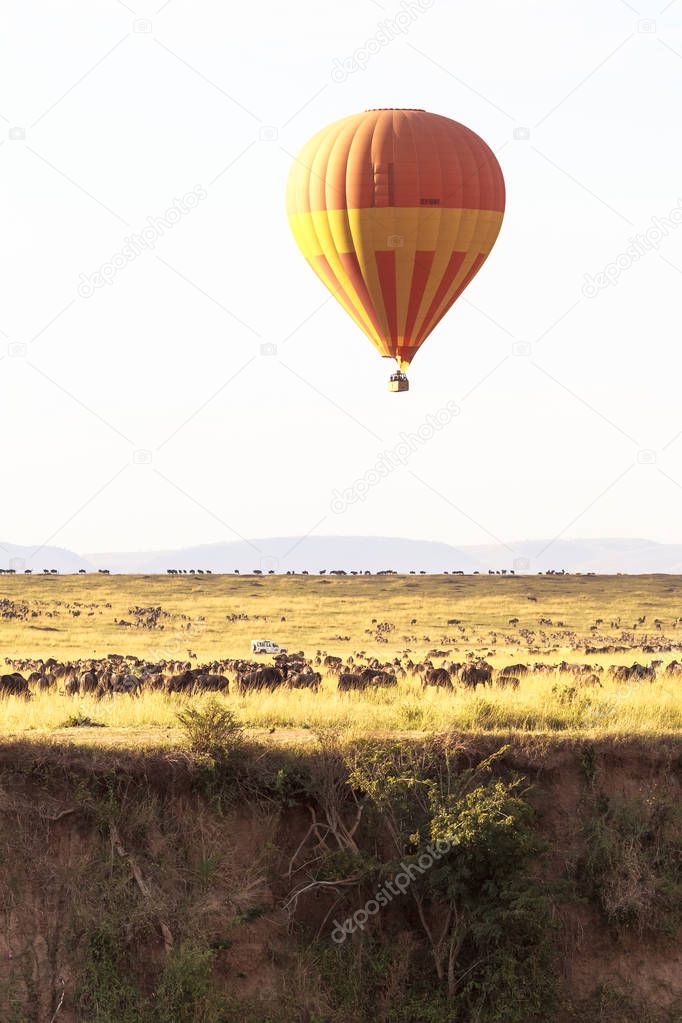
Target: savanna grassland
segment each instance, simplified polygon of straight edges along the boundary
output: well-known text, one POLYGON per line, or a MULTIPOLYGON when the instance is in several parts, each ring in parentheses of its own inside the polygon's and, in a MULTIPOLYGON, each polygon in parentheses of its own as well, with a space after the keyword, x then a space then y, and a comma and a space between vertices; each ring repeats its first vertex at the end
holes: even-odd
MULTIPOLYGON (((587 734, 670 734, 682 727, 682 683, 664 674, 667 663, 679 657, 682 641, 682 580, 672 576, 344 576, 88 576, 10 576, 0 580, 0 661, 20 657, 66 660, 129 654, 153 660, 176 658, 195 664, 231 657, 250 657, 250 640, 269 637, 314 661, 317 651, 346 658, 413 661, 482 658, 498 669, 510 664, 589 664, 602 669, 599 686, 577 690, 569 673, 559 670, 525 676, 516 690, 495 686, 423 690, 418 675, 400 677, 397 688, 339 694, 335 676, 324 676, 320 692, 280 690, 219 696, 245 727, 303 740, 320 727, 335 727, 354 734, 444 731, 452 728, 467 731, 579 732, 587 734), (635 663, 661 661, 654 681, 618 683, 609 676, 608 667, 635 663), (162 609, 150 627, 148 609, 162 609)), ((103 700, 51 691, 34 694, 29 702, 11 698, 0 703, 0 732, 6 736, 33 733, 71 734, 64 722, 79 716, 107 727, 78 730, 80 740, 165 742, 177 726, 176 716, 186 698, 154 692, 103 700)))
POLYGON ((232 675, 228 693, 186 695, 141 687, 138 695, 66 695, 63 681, 0 701, 0 1023, 575 1023, 682 1023, 682 840, 681 779, 682 675, 666 668, 681 657, 682 584, 675 577, 318 577, 17 577, 0 578, 0 676, 20 659, 69 662, 120 655, 197 667, 251 656, 250 640, 269 637, 304 655, 311 666, 332 654, 355 666, 373 658, 396 669, 397 685, 339 693, 338 678, 323 666, 321 688, 239 692, 232 675), (451 661, 492 665, 491 685, 422 688, 420 672, 399 669, 429 657, 435 666, 451 661), (501 667, 539 664, 546 670, 519 674, 518 686, 503 685, 501 667), (640 679, 619 680, 609 667, 643 665, 640 679), (586 685, 570 665, 590 665, 586 685))

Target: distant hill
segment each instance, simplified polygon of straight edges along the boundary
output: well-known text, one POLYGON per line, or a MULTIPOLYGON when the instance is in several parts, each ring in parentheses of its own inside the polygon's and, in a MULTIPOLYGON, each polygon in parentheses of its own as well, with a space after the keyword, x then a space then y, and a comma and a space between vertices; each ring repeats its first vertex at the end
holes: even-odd
POLYGON ((215 573, 250 572, 257 568, 263 572, 310 571, 339 569, 376 572, 390 568, 402 573, 424 571, 430 574, 446 571, 483 572, 490 570, 513 570, 518 574, 561 569, 571 572, 609 574, 682 573, 682 544, 662 544, 643 539, 527 540, 503 544, 456 547, 442 542, 383 537, 311 536, 303 538, 290 537, 268 538, 203 545, 171 551, 78 554, 61 548, 20 546, 8 543, 0 544, 0 569, 15 568, 18 574, 28 567, 38 574, 45 568, 55 568, 62 573, 108 569, 113 573, 164 573, 169 569, 209 569, 215 573))
POLYGON ((600 574, 615 574, 622 572, 629 574, 666 573, 682 574, 682 544, 663 544, 644 539, 600 539, 582 540, 530 540, 511 543, 513 554, 500 545, 492 545, 466 548, 467 552, 486 568, 513 568, 516 561, 517 571, 529 571, 533 572, 564 569, 571 572, 594 572, 600 574), (519 563, 519 559, 525 559, 530 563, 525 570, 519 563))
POLYGON ((50 546, 22 546, 3 541, 0 545, 0 569, 14 569, 18 575, 28 569, 40 574, 44 569, 56 569, 61 573, 70 573, 77 572, 82 568, 90 571, 94 568, 87 559, 69 550, 50 546))
POLYGON ((532 540, 493 545, 455 547, 442 542, 380 537, 312 537, 269 538, 204 545, 175 551, 119 554, 88 554, 84 556, 91 564, 117 572, 164 572, 168 569, 208 568, 215 572, 286 570, 317 572, 321 569, 368 570, 372 572, 388 569, 404 572, 424 570, 428 573, 460 570, 466 572, 513 569, 518 573, 565 569, 571 572, 594 572, 602 574, 629 573, 682 573, 682 544, 660 544, 642 539, 532 540))
POLYGON ((447 544, 434 541, 365 537, 310 537, 266 538, 206 545, 165 552, 114 554, 86 554, 87 559, 99 567, 108 568, 113 572, 164 572, 168 569, 208 568, 215 572, 232 572, 236 569, 243 573, 255 570, 284 572, 288 570, 317 572, 321 569, 368 570, 372 572, 390 568, 403 573, 415 568, 431 573, 458 568, 470 572, 478 568, 478 559, 447 544))

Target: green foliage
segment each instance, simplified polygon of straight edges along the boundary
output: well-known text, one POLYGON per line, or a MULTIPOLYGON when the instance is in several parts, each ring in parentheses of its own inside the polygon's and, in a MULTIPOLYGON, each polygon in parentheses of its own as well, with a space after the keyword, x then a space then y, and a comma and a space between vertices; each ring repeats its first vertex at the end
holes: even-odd
POLYGON ((215 698, 211 698, 203 707, 190 707, 176 716, 183 729, 186 744, 191 753, 200 758, 207 758, 217 762, 223 762, 230 753, 239 748, 243 742, 243 728, 232 711, 228 709, 215 698))
POLYGON ((75 800, 89 815, 102 835, 110 838, 110 827, 121 819, 126 800, 125 780, 122 775, 117 775, 112 772, 104 775, 79 778, 74 788, 74 794, 75 800))
POLYGON ((633 993, 607 985, 601 985, 594 994, 579 1006, 573 1008, 570 1018, 572 1023, 682 1023, 682 1005, 678 1002, 667 1010, 657 1010, 633 993))
POLYGON ((460 950, 454 991, 457 1001, 477 1018, 508 1023, 545 1019, 555 994, 548 937, 549 911, 547 896, 529 874, 530 861, 541 849, 532 827, 533 813, 521 790, 521 780, 488 779, 463 795, 432 793, 431 842, 449 842, 452 850, 427 874, 426 885, 432 896, 451 905, 456 919, 452 937, 460 950))
MULTIPOLYGON (((475 1019, 481 1023, 528 1023, 547 1019, 556 998, 555 979, 549 940, 549 900, 531 874, 531 864, 541 849, 534 827, 534 816, 520 778, 495 776, 504 749, 473 767, 462 770, 445 754, 437 768, 404 751, 386 750, 376 745, 365 747, 352 763, 351 782, 363 792, 377 813, 377 824, 390 835, 396 856, 380 868, 381 876, 424 862, 424 850, 437 850, 426 872, 416 873, 407 894, 415 903, 426 935, 436 976, 423 996, 429 1004, 420 1017, 426 1020, 475 1019)), ((401 1015, 386 1017, 397 1021, 408 1017, 401 1015)))
MULTIPOLYGON (((399 942, 382 943, 374 935, 367 935, 362 942, 348 942, 341 946, 331 946, 326 943, 315 946, 310 966, 321 978, 329 1009, 315 1018, 315 1023, 337 1022, 375 1020, 386 1016, 377 1012, 378 1006, 386 1003, 386 988, 391 985, 391 1003, 401 1004, 410 997, 410 976, 405 967, 404 955, 399 942)), ((411 1023, 423 1017, 412 1016, 411 1023)))
POLYGON ((587 785, 592 787, 596 779, 598 764, 598 756, 594 743, 584 742, 580 749, 580 761, 587 785))
POLYGON ((584 827, 585 851, 576 864, 575 875, 583 893, 597 901, 609 922, 618 929, 634 928, 641 932, 666 931, 673 934, 682 920, 682 811, 679 804, 658 795, 650 798, 610 799, 603 795, 596 799, 592 814, 584 827))
POLYGON ((268 907, 261 905, 255 905, 249 907, 242 911, 236 914, 235 919, 236 923, 242 923, 247 924, 259 919, 268 912, 268 907))
POLYGON ((106 924, 89 935, 76 1002, 80 1019, 93 1023, 139 1023, 143 1018, 140 992, 134 984, 127 968, 117 935, 106 924))
POLYGON ((155 994, 151 1023, 200 1023, 217 1023, 221 1019, 215 993, 211 991, 211 974, 214 952, 194 945, 184 945, 172 953, 167 962, 155 994))
POLYGON ((103 723, 95 720, 84 714, 80 711, 77 712, 68 716, 60 726, 63 728, 86 727, 106 727, 103 723))
MULTIPOLYGON (((174 950, 165 961, 156 983, 151 989, 149 975, 143 978, 144 983, 136 983, 140 970, 120 933, 109 925, 104 925, 89 934, 76 1000, 77 1018, 84 1023, 208 1023, 223 1023, 225 1018, 221 1013, 215 993, 211 989, 211 975, 214 952, 192 944, 185 944, 174 950)), ((150 973, 150 964, 146 965, 146 972, 150 973)))
MULTIPOLYGON (((531 809, 520 790, 521 779, 504 780, 491 779, 462 794, 443 794, 436 789, 430 790, 430 840, 448 842, 457 853, 456 857, 449 857, 443 869, 450 883, 458 874, 468 886, 472 878, 475 884, 487 877, 505 877, 514 872, 527 856, 537 850, 537 843, 530 827, 533 817, 531 809), (453 864, 456 859, 457 867, 453 874, 453 864)), ((451 890, 454 897, 459 894, 457 890, 451 890)))
POLYGON ((198 860, 195 873, 200 886, 203 890, 207 890, 210 886, 211 882, 217 873, 222 863, 222 856, 215 854, 204 852, 198 860))
POLYGON ((11 976, 7 979, 0 979, 0 1019, 5 1023, 29 1023, 24 1011, 25 999, 21 996, 16 980, 11 976))
POLYGON ((310 770, 300 763, 285 763, 275 768, 273 772, 261 778, 259 784, 261 793, 277 803, 284 809, 298 806, 303 799, 308 798, 313 794, 313 785, 310 770))

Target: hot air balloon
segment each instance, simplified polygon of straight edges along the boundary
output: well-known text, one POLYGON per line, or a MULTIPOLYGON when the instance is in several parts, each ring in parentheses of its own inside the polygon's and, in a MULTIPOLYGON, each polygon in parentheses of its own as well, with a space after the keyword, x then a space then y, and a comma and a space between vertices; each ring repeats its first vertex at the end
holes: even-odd
POLYGON ((498 161, 489 146, 469 128, 449 118, 417 109, 377 109, 346 117, 321 130, 303 147, 292 165, 287 184, 287 211, 294 238, 313 270, 366 334, 383 357, 396 359, 398 370, 389 379, 389 390, 406 391, 409 386, 405 372, 419 348, 476 274, 490 252, 500 230, 505 204, 504 180, 498 161))

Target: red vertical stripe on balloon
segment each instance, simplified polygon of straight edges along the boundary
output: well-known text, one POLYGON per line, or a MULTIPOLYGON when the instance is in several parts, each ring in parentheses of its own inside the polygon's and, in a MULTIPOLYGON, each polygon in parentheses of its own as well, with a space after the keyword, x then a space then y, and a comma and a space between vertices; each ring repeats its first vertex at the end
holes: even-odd
POLYGON ((397 299, 396 276, 396 254, 394 249, 376 252, 376 259, 381 290, 387 317, 389 335, 394 346, 397 341, 397 299))
POLYGON ((379 320, 360 268, 358 258, 355 252, 338 253, 341 262, 357 294, 357 298, 362 305, 367 317, 381 337, 385 329, 379 320))
POLYGON ((414 265, 404 336, 406 341, 412 338, 412 334, 417 314, 431 270, 435 252, 426 250, 416 250, 414 258, 414 265))

